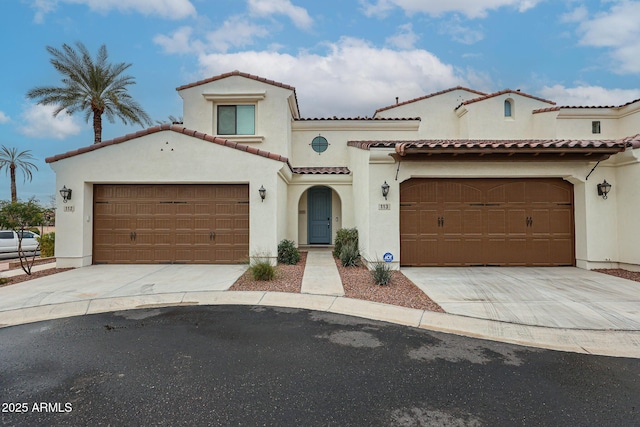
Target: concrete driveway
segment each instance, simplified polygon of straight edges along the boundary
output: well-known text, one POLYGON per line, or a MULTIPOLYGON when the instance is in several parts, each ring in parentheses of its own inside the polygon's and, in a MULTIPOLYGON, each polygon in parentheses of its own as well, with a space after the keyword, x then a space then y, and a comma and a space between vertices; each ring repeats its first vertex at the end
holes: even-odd
POLYGON ((49 276, 39 278, 0 289, 0 310, 9 310, 95 299, 105 299, 109 298, 207 291, 225 291, 247 270, 247 265, 94 265, 89 267, 80 268, 49 276))
POLYGON ((495 320, 526 325, 533 325, 557 328, 611 330, 640 330, 640 283, 573 267, 547 267, 543 268, 521 267, 458 267, 454 268, 403 268, 402 272, 448 313, 477 318, 495 320))

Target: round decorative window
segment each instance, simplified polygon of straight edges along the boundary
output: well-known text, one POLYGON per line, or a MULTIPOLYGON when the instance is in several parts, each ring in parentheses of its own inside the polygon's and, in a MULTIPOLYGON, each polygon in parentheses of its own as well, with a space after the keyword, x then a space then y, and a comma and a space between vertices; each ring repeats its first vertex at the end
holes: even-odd
POLYGON ((315 152, 319 153, 319 154, 327 150, 329 144, 326 138, 323 137, 319 135, 313 139, 311 144, 310 144, 315 152))

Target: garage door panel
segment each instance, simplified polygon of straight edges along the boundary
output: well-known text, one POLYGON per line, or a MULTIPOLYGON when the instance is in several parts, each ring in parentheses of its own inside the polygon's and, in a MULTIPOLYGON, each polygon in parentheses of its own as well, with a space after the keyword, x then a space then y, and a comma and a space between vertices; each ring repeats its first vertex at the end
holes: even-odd
POLYGON ((549 178, 523 179, 411 179, 402 183, 400 189, 401 265, 574 265, 573 185, 561 179, 549 178), (425 236, 431 237, 430 246, 426 244, 425 236), (444 226, 440 225, 440 218, 444 218, 444 226))
POLYGON ((94 185, 94 263, 193 263, 238 263, 248 258, 249 222, 248 185, 199 185, 147 184, 135 185, 120 184, 116 185, 94 185), (219 225, 229 234, 225 238, 215 227, 219 225), (220 205, 225 206, 220 217, 216 211, 220 205), (219 238, 213 239, 212 231, 218 233, 219 238), (224 200, 215 200, 219 194, 224 200), (225 253, 224 257, 218 258, 220 253, 225 253), (135 238, 130 237, 135 231, 135 238), (222 249, 216 247, 221 243, 222 249))

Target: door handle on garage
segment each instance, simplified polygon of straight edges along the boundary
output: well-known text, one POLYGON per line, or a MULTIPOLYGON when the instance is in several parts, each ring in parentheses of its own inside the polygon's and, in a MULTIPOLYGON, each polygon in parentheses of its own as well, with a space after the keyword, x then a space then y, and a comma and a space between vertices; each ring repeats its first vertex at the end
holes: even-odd
POLYGON ((215 232, 210 232, 210 241, 214 240, 215 236, 215 232))
POLYGON ((133 233, 133 240, 136 241, 137 239, 137 234, 135 230, 133 233))

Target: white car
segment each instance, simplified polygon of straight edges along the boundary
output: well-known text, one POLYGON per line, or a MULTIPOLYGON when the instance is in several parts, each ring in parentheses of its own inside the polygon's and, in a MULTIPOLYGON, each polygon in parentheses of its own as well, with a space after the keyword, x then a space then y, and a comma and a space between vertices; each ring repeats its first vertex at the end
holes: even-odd
MULTIPOLYGON (((6 258, 8 256, 18 256, 18 235, 15 231, 7 230, 0 230, 0 257, 6 258)), ((29 231, 23 231, 22 248, 26 253, 31 254, 34 252, 39 252, 39 243, 37 239, 41 236, 37 234, 29 231)))

